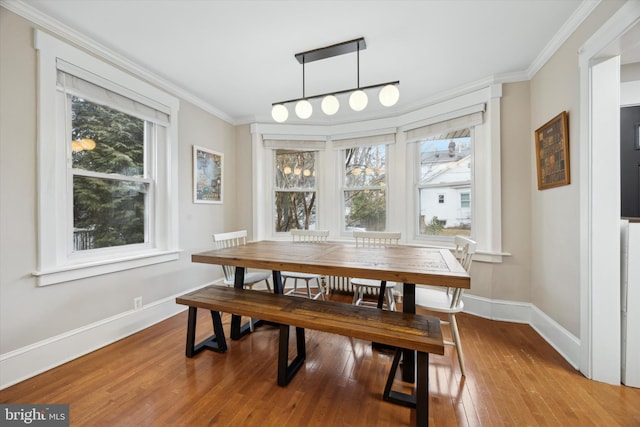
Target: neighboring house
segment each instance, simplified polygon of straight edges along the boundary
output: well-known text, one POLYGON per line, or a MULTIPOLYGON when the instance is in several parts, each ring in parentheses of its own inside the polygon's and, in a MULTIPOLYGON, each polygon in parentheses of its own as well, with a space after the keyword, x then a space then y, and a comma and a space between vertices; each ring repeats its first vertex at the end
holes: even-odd
POLYGON ((420 216, 426 227, 436 220, 445 228, 461 228, 466 229, 471 226, 471 140, 467 137, 448 140, 428 141, 422 144, 429 150, 421 152, 421 161, 420 180, 423 186, 420 191, 420 216))

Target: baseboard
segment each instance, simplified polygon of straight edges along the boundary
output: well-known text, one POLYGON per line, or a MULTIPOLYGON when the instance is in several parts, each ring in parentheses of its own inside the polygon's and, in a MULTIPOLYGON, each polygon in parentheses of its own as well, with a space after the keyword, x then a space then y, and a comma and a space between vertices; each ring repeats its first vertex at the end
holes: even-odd
POLYGON ((174 298, 192 290, 187 290, 177 295, 171 296, 144 306, 137 310, 130 310, 85 326, 4 354, 0 355, 0 390, 68 362, 138 332, 183 311, 186 307, 176 304, 174 298))
MULTIPOLYGON (((70 361, 124 338, 172 316, 187 308, 175 304, 175 298, 180 295, 174 295, 147 305, 138 310, 131 310, 86 326, 4 354, 0 355, 0 390, 70 361)), ((528 324, 571 364, 574 368, 579 369, 580 340, 532 304, 511 301, 495 300, 464 294, 465 312, 493 320, 528 324)))
POLYGON ((535 306, 529 303, 499 300, 493 300, 469 294, 464 294, 463 299, 465 306, 465 312, 489 319, 494 320, 528 324, 546 341, 569 363, 576 369, 579 369, 580 353, 580 340, 535 306))

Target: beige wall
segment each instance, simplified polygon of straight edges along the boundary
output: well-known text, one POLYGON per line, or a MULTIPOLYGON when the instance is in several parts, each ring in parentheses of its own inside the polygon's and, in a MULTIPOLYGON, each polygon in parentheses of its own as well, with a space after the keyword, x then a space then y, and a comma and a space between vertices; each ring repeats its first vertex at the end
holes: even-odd
MULTIPOLYGON (((569 113, 569 128, 571 167, 571 185, 541 191, 537 190, 535 166, 531 170, 531 185, 536 186, 532 198, 532 250, 533 256, 531 282, 531 302, 575 336, 580 337, 580 286, 579 253, 580 247, 579 216, 579 151, 582 145, 579 136, 579 73, 578 52, 581 45, 625 2, 619 1, 608 1, 601 3, 578 29, 531 80, 531 115, 530 150, 534 149, 533 131, 564 110, 569 113)), ((531 151, 532 161, 536 157, 531 151)))
POLYGON ((621 82, 627 82, 636 81, 640 80, 640 62, 631 63, 625 64, 621 66, 621 82))
POLYGON ((237 158, 235 179, 237 191, 237 204, 235 214, 236 225, 240 228, 247 229, 249 236, 253 238, 253 217, 254 213, 252 193, 253 189, 252 181, 253 177, 253 168, 252 137, 249 124, 235 127, 236 135, 233 149, 236 153, 237 158))
POLYGON ((504 84, 501 105, 502 114, 501 118, 502 190, 503 250, 512 256, 503 258, 503 263, 496 267, 490 298, 502 300, 526 302, 530 301, 530 280, 532 251, 531 242, 531 194, 533 190, 530 180, 530 168, 522 165, 532 165, 530 145, 529 127, 530 105, 530 82, 504 84))
POLYGON ((235 165, 235 130, 233 126, 184 101, 180 103, 179 122, 179 213, 179 243, 183 250, 178 261, 44 287, 37 287, 32 272, 36 270, 36 55, 33 45, 33 24, 0 7, 0 298, 0 355, 126 312, 133 308, 133 297, 142 296, 145 306, 222 277, 220 267, 196 265, 189 261, 192 252, 212 247, 211 234, 239 225, 235 212, 236 188, 233 176, 235 165), (202 146, 225 153, 225 192, 223 205, 192 204, 192 144, 202 146))

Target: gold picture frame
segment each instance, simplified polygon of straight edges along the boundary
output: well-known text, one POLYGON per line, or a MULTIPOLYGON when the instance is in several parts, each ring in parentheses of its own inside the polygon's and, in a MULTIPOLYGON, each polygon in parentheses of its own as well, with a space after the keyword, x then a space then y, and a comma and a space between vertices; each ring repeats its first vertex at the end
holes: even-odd
POLYGON ((538 183, 538 189, 542 190, 570 184, 570 167, 569 146, 568 123, 568 115, 565 110, 535 131, 536 159, 538 183))

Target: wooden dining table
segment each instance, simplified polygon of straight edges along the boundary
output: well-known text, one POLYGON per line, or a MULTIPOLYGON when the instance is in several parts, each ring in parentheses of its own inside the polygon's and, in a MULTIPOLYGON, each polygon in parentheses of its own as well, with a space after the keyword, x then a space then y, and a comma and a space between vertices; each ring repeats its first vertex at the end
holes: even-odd
MULTIPOLYGON (((248 243, 244 245, 192 254, 192 262, 236 266, 234 287, 242 290, 246 268, 272 270, 274 293, 284 293, 280 271, 289 271, 319 274, 328 276, 353 277, 403 283, 403 313, 415 313, 415 285, 420 284, 468 289, 470 285, 470 276, 448 249, 430 248, 404 245, 384 248, 365 248, 337 242, 326 242, 318 243, 264 240, 248 243)), ((415 382, 415 352, 407 350, 403 355, 404 360, 402 374, 403 381, 415 382)), ((242 326, 240 316, 233 315, 231 326, 231 339, 238 339, 249 332, 249 325, 242 326)))

